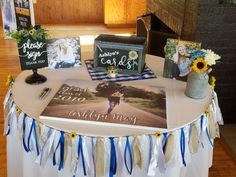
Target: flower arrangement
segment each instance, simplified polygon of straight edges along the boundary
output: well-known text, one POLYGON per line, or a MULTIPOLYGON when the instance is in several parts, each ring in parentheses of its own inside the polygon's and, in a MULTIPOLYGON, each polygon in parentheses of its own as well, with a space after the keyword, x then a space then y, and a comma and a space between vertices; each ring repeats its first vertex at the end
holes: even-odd
POLYGON ((21 29, 15 32, 8 32, 7 35, 11 37, 11 38, 16 40, 17 43, 20 43, 21 42, 23 38, 27 38, 31 37, 35 40, 43 40, 48 37, 48 35, 47 30, 46 30, 42 28, 38 25, 35 25, 35 26, 28 29, 21 29))
POLYGON ((192 62, 192 67, 193 71, 194 71, 200 74, 200 73, 207 72, 207 73, 211 72, 211 66, 215 65, 217 62, 221 57, 213 52, 214 51, 207 49, 209 50, 202 49, 200 50, 194 50, 190 51, 190 54, 192 62))

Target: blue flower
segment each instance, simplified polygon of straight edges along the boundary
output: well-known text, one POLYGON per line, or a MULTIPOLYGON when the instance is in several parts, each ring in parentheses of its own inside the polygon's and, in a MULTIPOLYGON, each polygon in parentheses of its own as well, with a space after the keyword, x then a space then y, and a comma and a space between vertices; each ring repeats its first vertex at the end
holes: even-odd
POLYGON ((200 50, 193 49, 189 51, 191 61, 192 60, 196 60, 198 58, 205 58, 206 54, 207 53, 201 50, 200 50))

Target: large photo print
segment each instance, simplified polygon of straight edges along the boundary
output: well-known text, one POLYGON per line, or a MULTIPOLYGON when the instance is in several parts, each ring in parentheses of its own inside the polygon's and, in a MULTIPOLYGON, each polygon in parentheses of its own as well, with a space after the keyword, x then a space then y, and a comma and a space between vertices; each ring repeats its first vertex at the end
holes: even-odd
POLYGON ((94 82, 82 81, 78 82, 74 81, 67 81, 59 90, 42 114, 41 116, 45 118, 46 117, 64 118, 81 120, 112 123, 117 124, 125 124, 129 125, 162 128, 167 128, 166 113, 166 97, 164 88, 161 87, 151 86, 128 85, 111 82, 94 82))

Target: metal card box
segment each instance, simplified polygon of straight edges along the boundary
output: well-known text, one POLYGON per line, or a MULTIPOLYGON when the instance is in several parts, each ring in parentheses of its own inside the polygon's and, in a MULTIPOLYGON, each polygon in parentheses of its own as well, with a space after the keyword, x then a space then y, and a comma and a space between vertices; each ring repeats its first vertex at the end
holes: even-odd
POLYGON ((146 42, 146 38, 142 37, 132 36, 119 36, 103 34, 98 36, 95 40, 94 49, 94 68, 99 71, 106 71, 108 67, 113 66, 117 69, 119 69, 120 73, 129 74, 136 74, 138 75, 142 73, 145 63, 146 42))

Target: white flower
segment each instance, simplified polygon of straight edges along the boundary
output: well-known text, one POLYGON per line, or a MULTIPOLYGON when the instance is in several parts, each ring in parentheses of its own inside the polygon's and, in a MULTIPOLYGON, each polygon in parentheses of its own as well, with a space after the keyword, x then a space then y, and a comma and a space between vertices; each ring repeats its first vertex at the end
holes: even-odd
POLYGON ((212 50, 205 50, 206 53, 205 60, 209 66, 215 65, 216 64, 216 60, 219 60, 221 57, 213 52, 212 50))
POLYGON ((138 57, 138 55, 136 51, 133 50, 129 52, 129 59, 134 60, 136 60, 138 57))

